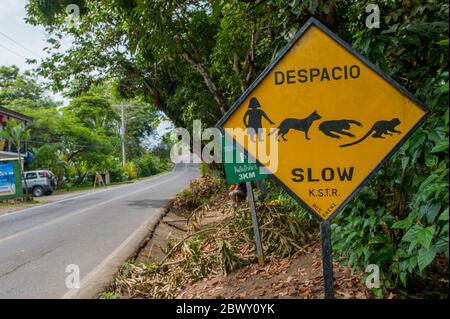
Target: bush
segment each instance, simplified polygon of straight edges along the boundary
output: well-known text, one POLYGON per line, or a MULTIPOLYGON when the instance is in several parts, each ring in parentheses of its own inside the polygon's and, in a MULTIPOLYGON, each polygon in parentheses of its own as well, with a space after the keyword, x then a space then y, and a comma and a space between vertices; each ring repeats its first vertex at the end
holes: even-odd
POLYGON ((67 168, 67 177, 68 181, 74 184, 82 184, 89 180, 89 175, 90 173, 88 163, 87 161, 73 161, 68 163, 67 168))
POLYGON ((146 154, 135 160, 135 163, 140 176, 143 177, 151 176, 159 173, 167 169, 167 166, 165 161, 163 161, 158 157, 152 154, 146 154))
POLYGON ((121 182, 127 180, 127 175, 122 164, 121 158, 113 156, 109 156, 102 162, 101 167, 98 168, 99 171, 108 171, 110 175, 110 181, 113 182, 121 182))
POLYGON ((125 164, 124 168, 123 168, 128 180, 133 180, 137 178, 138 176, 138 174, 136 166, 134 163, 135 162, 129 162, 125 164))
POLYGON ((386 16, 385 21, 387 25, 381 34, 376 33, 381 31, 364 29, 354 33, 355 44, 374 62, 384 67, 394 78, 398 80, 431 108, 433 113, 420 129, 416 131, 390 161, 384 165, 372 180, 369 186, 364 188, 337 218, 332 231, 335 252, 344 257, 341 261, 361 270, 368 264, 376 264, 380 267, 382 287, 374 292, 378 296, 384 295, 389 291, 398 291, 406 288, 406 295, 418 278, 425 278, 430 267, 441 255, 446 256, 448 266, 449 244, 448 218, 449 210, 448 177, 448 117, 448 8, 448 4, 424 4, 420 11, 415 7, 407 10, 399 5, 398 9, 386 16))

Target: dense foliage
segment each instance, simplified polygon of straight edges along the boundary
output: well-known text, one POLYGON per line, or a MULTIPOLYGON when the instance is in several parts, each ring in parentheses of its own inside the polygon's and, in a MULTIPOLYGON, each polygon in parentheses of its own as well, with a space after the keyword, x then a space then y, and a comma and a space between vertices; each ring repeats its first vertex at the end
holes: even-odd
POLYGON ((379 30, 360 29, 356 24, 352 29, 354 33, 354 45, 373 61, 428 105, 432 110, 432 115, 426 122, 407 142, 389 163, 385 164, 369 184, 345 210, 336 223, 333 232, 336 251, 346 256, 351 265, 363 269, 368 264, 372 263, 380 265, 384 290, 413 286, 413 281, 426 275, 425 269, 442 253, 448 259, 449 241, 448 146, 448 102, 448 3, 440 2, 427 2, 422 4, 411 2, 407 3, 386 5, 382 10, 389 13, 383 18, 384 26, 379 30))
POLYGON ((25 169, 49 169, 57 175, 60 186, 70 187, 75 184, 91 184, 96 171, 109 171, 113 182, 117 182, 144 176, 150 176, 165 170, 169 151, 161 152, 158 147, 159 157, 153 154, 143 145, 143 141, 153 134, 161 116, 148 104, 138 100, 122 101, 127 106, 124 115, 127 128, 125 138, 129 163, 123 168, 121 158, 120 113, 115 100, 105 87, 92 87, 88 92, 72 99, 67 106, 61 107, 46 96, 45 91, 30 72, 20 73, 17 67, 0 67, 0 105, 33 117, 33 121, 29 124, 30 136, 28 143, 29 149, 33 155, 26 158, 25 169))
POLYGON ((50 79, 52 87, 76 95, 89 89, 92 84, 113 79, 120 94, 128 98, 139 98, 160 110, 177 126, 191 127, 192 119, 200 119, 208 125, 214 124, 230 105, 249 85, 311 14, 315 16, 374 63, 427 104, 433 111, 432 115, 347 207, 333 225, 335 253, 356 268, 363 269, 369 263, 380 265, 383 286, 377 293, 403 287, 418 276, 424 276, 432 263, 443 254, 448 257, 448 92, 448 1, 418 0, 399 1, 289 0, 243 1, 137 0, 133 1, 111 0, 87 0, 78 2, 83 9, 80 23, 75 26, 66 24, 64 14, 58 14, 65 1, 55 1, 52 5, 36 0, 31 0, 28 5, 29 23, 44 25, 52 35, 48 51, 50 55, 39 67, 40 74, 50 79), (368 3, 378 3, 382 18, 380 28, 367 29, 365 8, 368 3), (60 42, 69 36, 73 38, 73 46, 66 52, 59 52, 60 42))

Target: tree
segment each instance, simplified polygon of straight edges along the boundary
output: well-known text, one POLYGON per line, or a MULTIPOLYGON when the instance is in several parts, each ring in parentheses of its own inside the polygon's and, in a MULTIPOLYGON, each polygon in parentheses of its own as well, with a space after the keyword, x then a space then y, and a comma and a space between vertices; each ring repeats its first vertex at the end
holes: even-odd
POLYGON ((11 105, 20 105, 32 108, 45 107, 50 107, 56 105, 50 99, 45 96, 44 91, 30 72, 28 71, 21 74, 16 66, 6 67, 8 66, 0 66, 0 106, 8 107, 11 105))
POLYGON ((7 140, 16 147, 19 166, 21 178, 25 185, 25 195, 26 193, 25 199, 30 200, 28 189, 27 182, 24 176, 22 165, 22 156, 21 158, 22 144, 27 143, 30 135, 30 131, 23 122, 17 122, 12 118, 11 120, 7 122, 5 130, 0 131, 0 135, 3 139, 7 140))
POLYGON ((72 99, 66 107, 58 108, 54 107, 40 108, 30 107, 26 105, 10 105, 10 108, 35 118, 29 125, 31 133, 29 148, 34 154, 32 162, 26 164, 28 168, 39 169, 51 169, 58 177, 59 187, 63 186, 64 181, 77 184, 86 182, 96 171, 109 170, 114 181, 121 181, 125 176, 121 165, 116 165, 120 160, 120 141, 119 126, 120 120, 117 110, 117 103, 126 103, 128 109, 125 113, 127 126, 126 135, 126 143, 128 158, 133 161, 146 155, 148 151, 144 145, 145 140, 150 138, 159 122, 161 115, 152 105, 136 99, 121 101, 115 98, 110 86, 106 85, 102 87, 93 87, 86 93, 72 99))
POLYGON ((81 121, 83 125, 97 132, 101 132, 109 134, 116 134, 119 126, 119 115, 116 110, 112 107, 111 103, 106 97, 85 94, 71 100, 68 106, 63 109, 63 113, 71 113, 81 121))
POLYGON ((353 46, 428 105, 432 110, 432 116, 407 141, 402 147, 371 181, 370 185, 363 189, 336 220, 333 233, 335 250, 353 267, 363 269, 370 263, 379 265, 383 287, 374 291, 379 296, 388 291, 414 287, 418 281, 426 276, 426 271, 436 261, 442 258, 447 259, 449 254, 448 229, 449 196, 448 191, 448 102, 448 0, 439 3, 416 1, 401 2, 379 1, 380 11, 385 12, 380 29, 367 29, 364 24, 364 17, 358 17, 357 12, 361 12, 370 1, 358 1, 347 11, 347 17, 350 21, 346 28, 353 46))
MULTIPOLYGON (((36 24, 43 23, 54 36, 50 41, 53 46, 48 49, 52 56, 40 65, 39 70, 41 75, 52 80, 54 89, 70 88, 69 93, 76 94, 89 88, 92 83, 97 83, 108 78, 116 80, 119 91, 126 98, 141 96, 145 102, 150 102, 161 111, 177 126, 185 126, 180 105, 169 105, 166 99, 191 79, 186 78, 186 65, 189 65, 189 73, 195 74, 195 83, 201 83, 201 90, 206 91, 210 88, 216 101, 223 101, 219 104, 208 103, 210 111, 216 117, 227 109, 218 87, 213 81, 213 77, 206 68, 206 62, 199 63, 199 56, 192 56, 187 50, 181 55, 177 54, 185 40, 181 39, 175 41, 171 36, 175 30, 165 35, 163 34, 176 24, 171 23, 164 26, 164 29, 150 29, 159 24, 141 25, 139 15, 153 15, 159 6, 151 5, 152 12, 142 11, 148 3, 143 2, 132 5, 126 2, 113 0, 100 3, 96 1, 86 1, 86 9, 90 14, 82 17, 79 28, 68 28, 62 19, 50 22, 43 17, 44 12, 38 13, 39 5, 38 1, 31 1, 29 5, 29 22, 36 24), (74 36, 74 46, 64 54, 58 54, 59 39, 66 35, 74 36), (155 31, 155 38, 140 38, 145 34, 149 34, 155 31), (193 64, 186 63, 194 59, 193 64), (96 68, 99 72, 90 72, 96 68)), ((211 43, 214 35, 210 32, 202 39, 211 43)), ((204 24, 202 28, 206 32, 211 29, 211 25, 204 24)), ((205 4, 197 5, 191 3, 192 8, 203 8, 205 4)), ((186 11, 190 4, 185 1, 182 8, 186 11)), ((176 9, 175 2, 168 5, 172 10, 176 9)), ((174 12, 169 10, 163 14, 169 16, 174 12)), ((205 51, 201 56, 208 56, 209 52, 205 51)), ((212 23, 214 18, 207 17, 212 23)))
POLYGON ((346 208, 334 224, 334 248, 344 262, 363 270, 368 263, 378 263, 388 290, 405 286, 422 275, 442 253, 448 257, 448 117, 448 1, 375 1, 383 14, 380 28, 368 29, 365 24, 365 7, 374 1, 319 0, 313 1, 290 0, 244 1, 137 0, 133 1, 107 0, 101 2, 90 0, 83 1, 83 15, 79 27, 69 27, 63 23, 64 16, 39 10, 38 0, 31 0, 29 6, 29 22, 44 25, 52 34, 50 56, 39 68, 40 73, 51 80, 54 88, 70 87, 69 93, 77 94, 88 89, 91 84, 113 80, 122 97, 130 98, 139 97, 166 115, 175 125, 191 128, 192 119, 201 119, 207 125, 212 125, 270 62, 312 14, 333 31, 432 108, 433 114, 370 183, 346 208), (73 48, 64 53, 58 52, 59 41, 69 34, 75 39, 73 48))
POLYGON ((131 159, 139 157, 148 152, 144 146, 146 140, 152 139, 154 134, 156 133, 156 129, 162 117, 162 113, 156 110, 151 104, 143 102, 138 99, 134 99, 130 100, 118 101, 115 107, 118 113, 123 105, 124 110, 125 134, 125 145, 127 156, 127 158, 131 159))

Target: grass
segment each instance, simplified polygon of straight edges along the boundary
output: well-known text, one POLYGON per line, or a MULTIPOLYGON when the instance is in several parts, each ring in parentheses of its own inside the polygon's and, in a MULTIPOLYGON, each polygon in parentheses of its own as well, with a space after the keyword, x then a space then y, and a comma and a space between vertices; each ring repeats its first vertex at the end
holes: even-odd
POLYGON ((100 299, 117 299, 121 297, 117 294, 113 292, 103 292, 97 297, 100 299))
POLYGON ((34 200, 27 202, 15 200, 9 199, 11 200, 0 200, 0 207, 22 205, 30 205, 39 204, 39 201, 34 200))

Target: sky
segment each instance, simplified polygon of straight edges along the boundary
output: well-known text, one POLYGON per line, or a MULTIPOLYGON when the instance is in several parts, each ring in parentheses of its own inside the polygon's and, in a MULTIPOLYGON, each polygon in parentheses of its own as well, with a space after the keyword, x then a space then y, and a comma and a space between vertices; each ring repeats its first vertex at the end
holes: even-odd
MULTIPOLYGON (((46 45, 47 34, 43 27, 30 25, 25 22, 26 13, 25 6, 28 0, 0 0, 0 65, 4 65, 9 66, 14 65, 20 68, 21 71, 30 70, 37 65, 26 63, 26 59, 35 59, 38 61, 45 57, 43 49, 46 45)), ((49 94, 55 101, 62 101, 65 106, 69 102, 59 94, 49 94)))
MULTIPOLYGON (((46 40, 48 36, 43 27, 30 25, 25 22, 26 13, 25 6, 28 0, 0 0, 0 65, 4 65, 8 66, 15 65, 22 71, 27 70, 31 70, 35 65, 26 64, 26 59, 35 59, 38 61, 46 56, 42 48, 47 46, 46 40)), ((170 127, 170 123, 165 121, 160 124, 157 130, 159 135, 164 134, 170 127)), ((49 94, 54 100, 63 102, 63 105, 67 105, 69 101, 60 94, 49 94)))
POLYGON ((42 50, 46 45, 46 34, 43 28, 29 25, 23 20, 26 15, 25 8, 26 0, 0 0, 0 65, 17 65, 22 70, 29 69, 32 67, 26 64, 26 58, 36 59, 44 57, 42 50))

